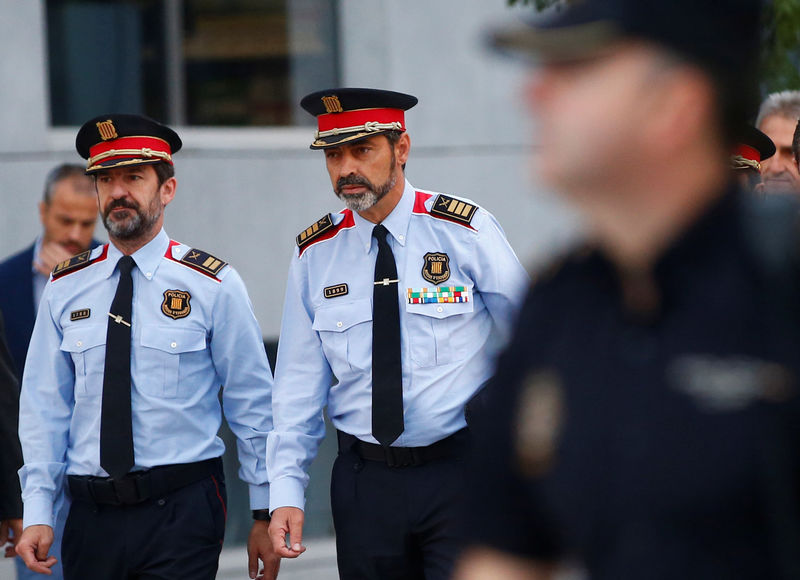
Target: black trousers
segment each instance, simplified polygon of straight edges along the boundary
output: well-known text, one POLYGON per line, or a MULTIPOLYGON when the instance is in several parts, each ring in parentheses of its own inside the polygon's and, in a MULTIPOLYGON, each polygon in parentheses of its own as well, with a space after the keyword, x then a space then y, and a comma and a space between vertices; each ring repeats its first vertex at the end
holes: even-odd
POLYGON ((457 506, 464 488, 465 468, 463 456, 453 457, 411 467, 389 467, 384 463, 362 459, 351 449, 341 449, 333 467, 331 491, 339 573, 341 580, 445 580, 450 578, 454 563, 459 553, 461 535, 456 529, 457 506))
POLYGON ((121 506, 99 505, 86 501, 73 501, 65 526, 62 553, 65 580, 213 580, 216 575, 224 534, 226 510, 226 493, 223 476, 221 472, 167 494, 135 505, 121 506))

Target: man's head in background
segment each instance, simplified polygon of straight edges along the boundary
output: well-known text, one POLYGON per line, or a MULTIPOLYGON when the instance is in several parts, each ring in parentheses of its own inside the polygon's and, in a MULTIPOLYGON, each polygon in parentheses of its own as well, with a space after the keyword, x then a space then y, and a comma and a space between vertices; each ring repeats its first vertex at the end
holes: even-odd
POLYGON ((761 105, 755 125, 772 140, 776 147, 776 154, 771 158, 762 164, 762 176, 764 181, 766 193, 791 193, 800 194, 800 174, 795 154, 792 149, 794 135, 796 126, 800 117, 800 91, 781 91, 769 95, 761 105))
POLYGON ((36 257, 37 268, 47 275, 56 264, 90 248, 98 213, 98 204, 92 179, 85 174, 85 167, 75 164, 62 164, 51 170, 46 179, 43 197, 39 204, 39 214, 43 229, 40 255, 36 257))
POLYGON ((680 0, 652 3, 635 0, 586 0, 569 2, 524 29, 495 36, 496 45, 530 54, 535 58, 528 98, 531 110, 539 121, 538 172, 543 182, 567 197, 584 212, 605 248, 625 261, 647 261, 713 199, 722 194, 731 178, 729 159, 740 129, 757 107, 757 61, 759 37, 760 3, 756 0, 732 0, 723 11, 715 0, 680 0), (650 243, 650 257, 642 249, 650 243))

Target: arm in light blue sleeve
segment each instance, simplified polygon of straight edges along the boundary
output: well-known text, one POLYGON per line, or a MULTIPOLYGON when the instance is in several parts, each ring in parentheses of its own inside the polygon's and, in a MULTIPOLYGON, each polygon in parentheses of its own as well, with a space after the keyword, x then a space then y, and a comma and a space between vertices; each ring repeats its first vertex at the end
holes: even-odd
POLYGON ((222 397, 225 416, 232 431, 236 437, 240 464, 239 477, 249 485, 251 509, 265 509, 269 504, 269 487, 265 465, 267 433, 272 429, 272 410, 271 406, 272 376, 263 342, 263 338, 244 284, 237 272, 232 269, 224 277, 214 305, 212 333, 210 347, 217 374, 224 387, 222 397))
POLYGON ((475 240, 473 269, 471 273, 476 286, 493 320, 499 341, 498 350, 509 340, 514 321, 525 295, 530 279, 507 240, 501 227, 492 214, 485 212, 475 240))
POLYGON ((313 327, 313 311, 310 303, 305 263, 295 256, 290 267, 286 293, 277 361, 273 402, 275 417, 275 428, 268 438, 267 464, 272 492, 270 509, 288 506, 304 509, 304 491, 308 481, 307 471, 317 452, 324 433, 323 409, 326 404, 333 374, 323 352, 320 337, 313 327))
POLYGON ((24 527, 39 524, 54 526, 53 506, 63 484, 70 422, 74 405, 75 368, 70 353, 61 350, 63 336, 60 327, 51 310, 52 282, 45 287, 30 343, 28 359, 25 367, 20 397, 19 435, 23 450, 24 466, 19 470, 24 506, 24 527))

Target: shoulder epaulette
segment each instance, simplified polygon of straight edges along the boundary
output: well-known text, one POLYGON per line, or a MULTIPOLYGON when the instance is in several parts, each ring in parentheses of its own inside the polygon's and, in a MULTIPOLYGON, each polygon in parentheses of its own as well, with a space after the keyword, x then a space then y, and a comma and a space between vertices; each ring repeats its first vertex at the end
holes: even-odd
POLYGON ((213 278, 217 278, 217 275, 228 263, 202 250, 191 248, 185 254, 179 261, 179 262, 213 278))
POLYGON ((297 235, 296 240, 297 245, 301 250, 318 238, 323 234, 334 227, 333 221, 330 213, 324 216, 313 224, 297 235))
POLYGON ((432 216, 469 226, 478 208, 474 205, 465 201, 441 194, 439 194, 434 201, 429 212, 432 216))
POLYGON ((76 255, 71 258, 60 263, 55 266, 52 272, 52 279, 54 280, 68 274, 79 270, 89 265, 95 261, 90 259, 93 250, 88 250, 76 255))

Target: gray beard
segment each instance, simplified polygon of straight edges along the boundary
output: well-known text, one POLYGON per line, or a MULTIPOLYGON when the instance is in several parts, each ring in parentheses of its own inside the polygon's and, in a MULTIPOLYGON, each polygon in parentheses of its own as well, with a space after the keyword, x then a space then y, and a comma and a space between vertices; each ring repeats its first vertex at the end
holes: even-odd
POLYGON ((111 237, 122 240, 131 240, 139 238, 151 230, 153 226, 162 215, 163 209, 157 196, 150 208, 150 212, 146 213, 138 209, 128 208, 135 213, 132 218, 119 222, 111 221, 107 215, 102 215, 103 223, 108 232, 111 237))
POLYGON ((381 185, 376 187, 371 185, 372 189, 359 194, 343 194, 336 192, 337 196, 344 203, 346 207, 352 211, 359 212, 364 211, 369 209, 379 202, 397 183, 397 173, 393 170, 391 175, 388 181, 381 185))

